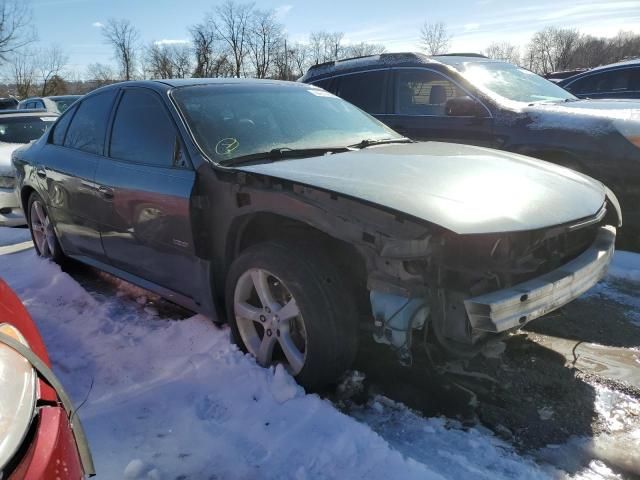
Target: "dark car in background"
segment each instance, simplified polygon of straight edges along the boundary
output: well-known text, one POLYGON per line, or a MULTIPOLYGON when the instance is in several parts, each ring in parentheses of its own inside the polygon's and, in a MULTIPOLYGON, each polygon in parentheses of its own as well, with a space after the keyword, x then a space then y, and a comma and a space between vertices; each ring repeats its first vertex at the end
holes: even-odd
POLYGON ((30 147, 14 152, 18 192, 27 215, 37 254, 60 261, 68 256, 131 281, 221 322, 226 317, 236 342, 265 366, 280 363, 304 386, 315 389, 335 381, 356 357, 361 320, 366 322, 376 341, 390 346, 403 362, 410 363, 413 330, 432 331, 441 347, 455 354, 472 356, 499 333, 511 331, 576 298, 603 277, 611 260, 621 215, 615 195, 599 182, 564 168, 515 154, 457 144, 412 142, 347 102, 319 88, 301 83, 231 79, 187 79, 121 83, 95 90, 69 108, 48 133, 30 147))
POLYGON ((61 114, 71 105, 77 100, 83 96, 81 95, 61 95, 63 96, 31 97, 20 101, 17 107, 19 109, 35 109, 44 110, 55 113, 61 114))
POLYGON ((0 98, 0 110, 12 110, 17 108, 19 103, 17 99, 10 97, 8 98, 0 98))
POLYGON ((509 63, 478 56, 443 55, 430 57, 415 53, 377 55, 321 64, 313 67, 299 80, 318 86, 347 100, 379 119, 395 130, 413 139, 456 142, 495 148, 523 154, 559 164, 594 177, 609 186, 620 199, 625 216, 620 247, 640 249, 640 103, 602 100, 582 100, 538 75, 509 63))
POLYGON ((558 84, 576 96, 582 98, 605 99, 640 99, 640 59, 635 59, 594 68, 583 73, 561 80, 558 84))
POLYGON ((588 69, 581 68, 583 69, 578 69, 558 71, 552 72, 542 75, 546 79, 554 83, 558 83, 565 79, 572 77, 581 73, 588 69))

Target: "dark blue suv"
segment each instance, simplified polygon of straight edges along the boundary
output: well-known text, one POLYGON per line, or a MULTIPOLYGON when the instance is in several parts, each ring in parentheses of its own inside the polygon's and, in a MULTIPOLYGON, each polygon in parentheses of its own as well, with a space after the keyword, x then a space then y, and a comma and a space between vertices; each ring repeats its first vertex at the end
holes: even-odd
POLYGON ((429 57, 418 53, 393 53, 357 58, 315 65, 300 80, 320 87, 351 102, 399 132, 416 140, 432 140, 470 144, 506 150, 531 156, 566 166, 600 180, 614 191, 621 200, 625 222, 621 247, 640 249, 640 103, 620 100, 582 100, 558 86, 534 73, 511 64, 476 55, 445 55, 429 57))
POLYGON ((559 81, 558 84, 579 98, 636 99, 640 99, 640 58, 595 68, 559 81))

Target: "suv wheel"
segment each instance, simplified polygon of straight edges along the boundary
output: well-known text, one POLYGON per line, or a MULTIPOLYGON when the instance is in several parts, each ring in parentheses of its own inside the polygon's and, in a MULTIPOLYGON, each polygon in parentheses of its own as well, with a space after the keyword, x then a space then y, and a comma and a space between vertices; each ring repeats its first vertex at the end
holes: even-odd
POLYGON ((37 254, 42 257, 51 259, 59 263, 64 257, 44 202, 40 196, 35 192, 30 195, 28 206, 28 223, 31 235, 37 254))
POLYGON ((226 300, 228 317, 234 341, 245 351, 253 355, 261 365, 266 366, 281 363, 305 388, 317 390, 335 381, 351 365, 357 350, 357 323, 354 300, 344 294, 347 290, 330 259, 320 252, 292 244, 276 243, 263 243, 247 249, 233 262, 227 279, 226 300))

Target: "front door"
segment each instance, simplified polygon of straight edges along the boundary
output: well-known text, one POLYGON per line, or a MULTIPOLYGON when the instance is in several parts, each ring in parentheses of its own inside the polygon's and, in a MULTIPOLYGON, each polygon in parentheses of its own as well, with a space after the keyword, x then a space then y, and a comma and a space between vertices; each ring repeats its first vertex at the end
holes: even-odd
POLYGON ((480 105, 480 110, 486 111, 486 116, 447 116, 445 105, 448 100, 469 95, 461 86, 442 74, 433 70, 408 68, 395 70, 392 90, 393 102, 392 113, 378 117, 396 131, 415 140, 423 141, 428 140, 462 143, 490 147, 495 145, 492 124, 491 113, 480 105))
POLYGON ((197 289, 197 259, 195 255, 190 214, 190 199, 195 180, 195 173, 188 162, 175 125, 161 99, 154 91, 142 88, 124 88, 114 118, 109 144, 108 158, 103 159, 98 166, 95 181, 102 196, 104 216, 101 220, 101 238, 109 263, 120 269, 166 288, 188 296, 197 289))

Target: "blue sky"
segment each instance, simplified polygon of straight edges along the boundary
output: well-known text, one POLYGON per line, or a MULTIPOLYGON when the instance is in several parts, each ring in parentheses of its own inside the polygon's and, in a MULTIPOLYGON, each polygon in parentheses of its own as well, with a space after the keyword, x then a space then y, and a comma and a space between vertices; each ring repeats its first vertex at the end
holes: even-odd
MULTIPOLYGON (((572 0, 511 1, 507 0, 453 0, 447 1, 389 0, 319 0, 315 1, 275 0, 254 2, 259 9, 277 9, 280 20, 293 40, 304 40, 312 30, 344 31, 347 42, 367 41, 386 44, 388 51, 416 50, 418 42, 420 25, 425 21, 444 21, 453 35, 452 51, 480 51, 494 41, 507 41, 524 45, 533 32, 547 25, 577 28, 586 33, 610 37, 620 29, 632 30, 640 34, 640 0, 572 0)), ((129 19, 139 28, 144 43, 163 40, 183 40, 188 38, 188 27, 200 21, 217 2, 208 0, 32 0, 35 24, 42 45, 58 44, 69 57, 70 67, 83 72, 86 65, 95 62, 110 63, 112 55, 110 48, 104 44, 98 24, 112 17, 129 19)))

